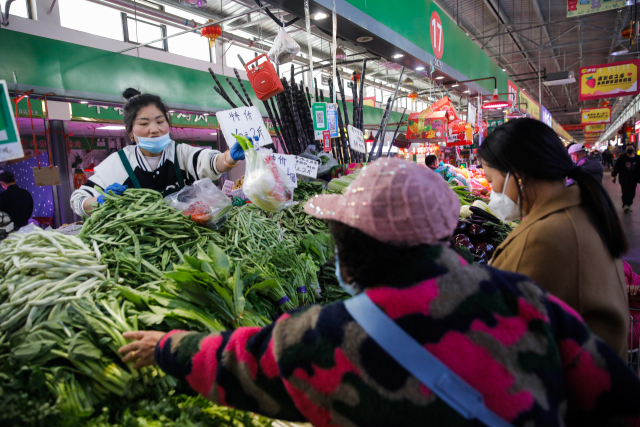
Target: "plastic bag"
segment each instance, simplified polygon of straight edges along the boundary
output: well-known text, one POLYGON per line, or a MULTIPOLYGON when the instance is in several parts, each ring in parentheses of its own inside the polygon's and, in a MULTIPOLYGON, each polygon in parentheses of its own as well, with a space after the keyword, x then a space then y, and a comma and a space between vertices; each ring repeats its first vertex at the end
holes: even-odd
POLYGON ((339 163, 330 153, 322 152, 317 152, 314 147, 310 145, 304 152, 299 155, 300 157, 304 157, 309 159, 318 161, 319 163, 317 172, 317 176, 320 176, 330 172, 333 167, 339 165, 339 163))
POLYGON ((263 210, 271 212, 276 212, 296 204, 293 200, 294 185, 290 178, 285 174, 281 174, 277 167, 275 162, 272 157, 272 151, 264 148, 257 150, 247 138, 238 135, 234 135, 245 151, 245 156, 246 164, 244 185, 242 189, 245 195, 250 201, 263 210))
POLYGON ((268 53, 269 60, 278 65, 282 65, 291 62, 300 51, 300 47, 296 41, 287 33, 282 26, 279 30, 272 47, 268 53))
POLYGON ((226 213, 230 210, 232 205, 229 197, 222 193, 210 179, 206 178, 195 182, 191 186, 186 186, 179 191, 164 198, 169 202, 169 206, 173 207, 191 218, 196 224, 215 230, 219 228, 226 219, 226 213))

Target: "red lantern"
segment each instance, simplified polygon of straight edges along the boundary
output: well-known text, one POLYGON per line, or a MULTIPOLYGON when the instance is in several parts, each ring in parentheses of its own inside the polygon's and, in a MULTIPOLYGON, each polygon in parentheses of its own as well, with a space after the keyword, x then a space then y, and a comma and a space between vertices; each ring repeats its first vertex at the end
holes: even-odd
POLYGON ((608 101, 604 101, 600 103, 600 106, 605 107, 606 107, 611 103, 608 101))
MULTIPOLYGON (((356 83, 359 83, 361 79, 361 75, 362 75, 361 73, 356 71, 356 83)), ((352 74, 351 79, 353 82, 353 76, 352 74)))
MULTIPOLYGON (((216 24, 217 25, 212 25, 205 27, 201 29, 201 35, 209 39, 209 44, 211 49, 215 44, 215 40, 222 35, 222 29, 220 25, 216 24)), ((209 20, 208 22, 213 22, 213 20, 209 20)))
POLYGON ((418 93, 414 91, 412 91, 409 95, 408 93, 408 98, 414 101, 418 98, 418 93))

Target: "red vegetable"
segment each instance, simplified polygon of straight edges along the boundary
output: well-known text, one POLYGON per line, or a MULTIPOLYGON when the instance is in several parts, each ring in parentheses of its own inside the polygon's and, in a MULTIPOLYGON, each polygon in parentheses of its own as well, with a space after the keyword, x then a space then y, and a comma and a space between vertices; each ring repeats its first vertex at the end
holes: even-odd
POLYGON ((462 221, 458 221, 456 227, 454 231, 454 235, 465 234, 467 233, 469 227, 467 223, 462 221))
POLYGON ((452 240, 455 245, 463 244, 469 244, 470 242, 469 237, 463 234, 457 234, 459 235, 455 235, 452 240))
POLYGON ((487 256, 490 257, 492 256, 495 250, 495 246, 493 244, 485 242, 481 242, 476 245, 476 248, 481 249, 486 252, 487 256))
POLYGON ((467 234, 469 237, 472 243, 476 243, 481 241, 486 237, 487 233, 485 229, 481 226, 476 224, 474 224, 469 227, 467 234))

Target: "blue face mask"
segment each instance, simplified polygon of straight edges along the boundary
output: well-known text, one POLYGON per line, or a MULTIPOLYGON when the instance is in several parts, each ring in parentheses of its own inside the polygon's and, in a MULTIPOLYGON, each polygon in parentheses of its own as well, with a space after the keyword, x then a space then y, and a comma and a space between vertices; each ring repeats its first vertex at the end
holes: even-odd
POLYGON ((341 288, 350 295, 353 296, 357 295, 360 291, 356 284, 349 284, 345 283, 341 275, 341 273, 338 254, 336 249, 335 262, 335 274, 341 288))
POLYGON ((149 138, 136 136, 138 140, 138 146, 148 151, 148 152, 156 154, 164 150, 172 141, 169 133, 158 137, 153 137, 149 138))

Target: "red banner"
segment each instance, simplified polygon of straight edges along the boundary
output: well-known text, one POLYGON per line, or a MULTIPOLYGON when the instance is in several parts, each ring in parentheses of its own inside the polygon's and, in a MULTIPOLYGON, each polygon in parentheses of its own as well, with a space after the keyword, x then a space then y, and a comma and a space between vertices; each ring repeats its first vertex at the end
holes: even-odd
POLYGON ((508 93, 513 94, 513 96, 509 96, 509 101, 514 102, 512 103, 517 103, 518 97, 518 87, 510 80, 508 80, 508 93))
POLYGON ((571 124, 567 124, 563 125, 560 125, 567 131, 576 131, 583 130, 583 129, 586 125, 581 124, 577 125, 571 124))

